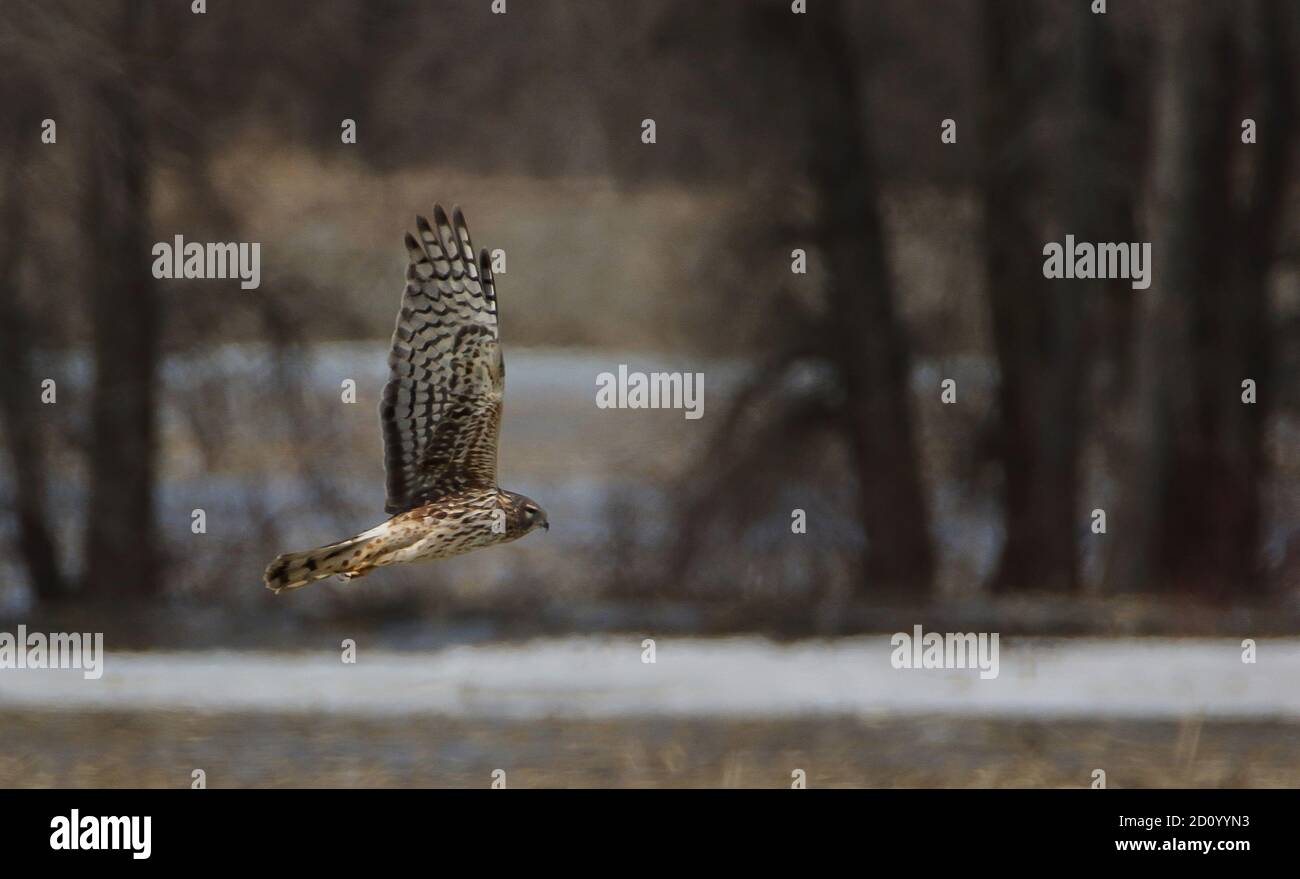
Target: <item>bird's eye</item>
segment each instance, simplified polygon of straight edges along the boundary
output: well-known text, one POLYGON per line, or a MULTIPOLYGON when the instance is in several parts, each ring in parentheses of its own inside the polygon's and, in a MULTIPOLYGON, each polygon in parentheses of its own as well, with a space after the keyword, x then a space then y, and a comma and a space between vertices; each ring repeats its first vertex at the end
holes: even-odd
POLYGON ((537 507, 528 506, 524 508, 528 518, 534 518, 538 511, 537 507))

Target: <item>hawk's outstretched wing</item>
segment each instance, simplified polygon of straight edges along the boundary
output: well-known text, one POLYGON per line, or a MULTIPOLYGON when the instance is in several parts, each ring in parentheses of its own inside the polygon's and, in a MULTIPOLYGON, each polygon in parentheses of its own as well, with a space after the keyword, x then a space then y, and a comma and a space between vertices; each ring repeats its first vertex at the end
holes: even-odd
POLYGON ((389 359, 390 377, 383 391, 380 413, 384 444, 387 485, 386 512, 397 514, 463 488, 495 488, 498 439, 502 407, 504 370, 498 332, 496 300, 487 250, 481 252, 477 265, 463 214, 455 207, 450 221, 441 206, 435 206, 433 227, 422 217, 417 218, 419 240, 408 233, 405 240, 410 263, 389 359))

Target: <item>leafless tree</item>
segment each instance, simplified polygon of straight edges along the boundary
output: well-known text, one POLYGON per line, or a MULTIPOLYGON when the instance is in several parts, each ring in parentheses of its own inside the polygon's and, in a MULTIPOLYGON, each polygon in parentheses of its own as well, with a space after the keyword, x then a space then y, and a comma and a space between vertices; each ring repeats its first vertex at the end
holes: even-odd
POLYGON ((1186 2, 1166 18, 1158 73, 1156 134, 1153 147, 1154 199, 1150 210, 1157 272, 1142 317, 1135 402, 1127 425, 1132 451, 1110 577, 1112 589, 1175 589, 1215 598, 1258 595, 1263 585, 1259 562, 1261 484, 1264 474, 1263 425, 1276 392, 1268 321, 1267 279, 1276 254, 1281 205, 1294 148, 1293 20, 1282 3, 1258 0, 1240 31, 1222 8, 1186 2), (1260 131, 1257 145, 1241 144, 1237 103, 1244 68, 1256 86, 1253 115, 1260 131), (1256 381, 1259 403, 1242 402, 1242 381, 1256 381))
MULTIPOLYGON (((871 129, 868 102, 863 90, 864 66, 839 3, 826 1, 796 24, 789 66, 767 64, 774 75, 798 71, 798 100, 789 108, 802 126, 802 169, 815 205, 809 233, 825 269, 825 308, 804 309, 794 297, 778 295, 773 315, 781 323, 781 342, 750 376, 718 434, 703 469, 708 486, 695 500, 682 559, 690 559, 701 511, 717 505, 719 479, 743 480, 750 498, 773 458, 789 460, 815 448, 814 437, 830 432, 845 444, 865 546, 859 567, 863 593, 928 594, 935 565, 909 393, 909 347, 898 310, 879 204, 880 194, 874 157, 866 133, 871 129), (823 387, 809 394, 783 394, 790 366, 811 360, 829 368, 831 391, 823 387), (757 423, 743 415, 764 400, 770 405, 757 423)), ((777 46, 790 36, 788 17, 759 7, 748 26, 767 35, 763 45, 777 46)))
POLYGON ((9 57, 10 71, 0 89, 0 100, 9 111, 11 123, 0 169, 4 187, 0 194, 0 376, 0 422, 13 478, 13 504, 17 522, 17 550, 35 594, 42 600, 66 598, 69 584, 61 569, 46 498, 48 464, 42 432, 40 388, 32 367, 33 352, 40 334, 25 303, 23 293, 25 254, 29 248, 30 200, 25 171, 41 131, 40 123, 52 100, 37 79, 26 74, 16 58, 9 57))
POLYGON ((86 171, 83 228, 88 237, 86 292, 92 326, 95 371, 91 443, 89 451, 89 488, 85 579, 96 597, 151 598, 160 590, 155 534, 155 505, 157 388, 160 318, 149 256, 150 148, 147 120, 147 91, 138 72, 146 51, 148 6, 141 0, 123 0, 106 22, 105 45, 116 61, 90 84, 85 124, 97 137, 84 140, 86 171))

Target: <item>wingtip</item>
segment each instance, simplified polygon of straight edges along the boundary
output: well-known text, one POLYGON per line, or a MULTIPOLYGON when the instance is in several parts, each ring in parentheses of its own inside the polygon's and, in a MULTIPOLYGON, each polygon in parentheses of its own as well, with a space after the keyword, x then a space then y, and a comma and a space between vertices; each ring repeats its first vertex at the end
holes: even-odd
POLYGON ((417 264, 423 264, 429 260, 429 256, 423 244, 408 231, 404 236, 404 245, 408 253, 408 280, 410 277, 410 273, 417 264))

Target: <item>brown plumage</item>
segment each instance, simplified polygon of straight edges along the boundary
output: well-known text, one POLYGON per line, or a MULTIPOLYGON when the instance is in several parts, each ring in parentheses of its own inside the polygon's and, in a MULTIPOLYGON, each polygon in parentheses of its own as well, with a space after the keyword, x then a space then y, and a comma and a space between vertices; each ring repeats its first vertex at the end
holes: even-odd
POLYGON ((476 261, 467 226, 458 207, 450 218, 435 204, 433 224, 417 216, 418 238, 407 233, 406 242, 410 263, 389 357, 390 377, 384 389, 380 409, 387 482, 386 512, 396 515, 381 525, 348 539, 313 550, 277 556, 263 575, 267 587, 278 593, 336 574, 351 580, 379 566, 445 558, 481 547, 518 539, 538 527, 549 528, 545 512, 532 500, 496 485, 497 450, 503 399, 504 367, 498 332, 496 295, 487 250, 476 261))

